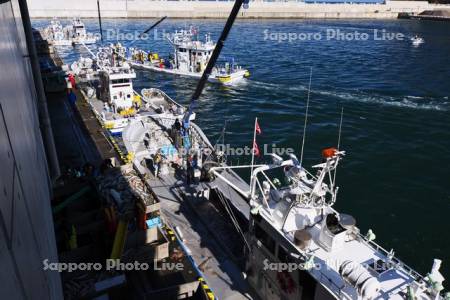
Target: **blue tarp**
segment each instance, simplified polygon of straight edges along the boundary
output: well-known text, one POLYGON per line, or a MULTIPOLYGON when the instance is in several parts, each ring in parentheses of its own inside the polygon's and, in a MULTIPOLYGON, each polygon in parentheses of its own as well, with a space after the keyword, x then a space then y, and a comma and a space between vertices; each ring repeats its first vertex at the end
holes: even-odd
POLYGON ((191 147, 190 143, 189 136, 188 137, 187 135, 183 137, 183 142, 185 149, 190 149, 190 145, 191 147))
POLYGON ((166 156, 172 156, 176 154, 177 152, 176 148, 172 145, 168 145, 161 147, 161 151, 162 155, 166 156))
POLYGON ((161 220, 160 217, 155 217, 157 218, 153 218, 146 221, 146 223, 148 227, 148 228, 152 228, 153 227, 161 224, 161 220))

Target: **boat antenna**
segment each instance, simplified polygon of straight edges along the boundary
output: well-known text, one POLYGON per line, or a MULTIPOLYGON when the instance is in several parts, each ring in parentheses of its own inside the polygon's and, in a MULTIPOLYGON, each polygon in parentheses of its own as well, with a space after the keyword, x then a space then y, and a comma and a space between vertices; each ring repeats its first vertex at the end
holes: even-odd
POLYGON ((340 148, 341 136, 342 131, 343 115, 344 111, 344 107, 342 105, 341 112, 340 121, 338 135, 337 150, 341 149, 340 148))
MULTIPOLYGON (((225 145, 225 138, 226 132, 227 120, 225 120, 221 133, 217 139, 214 145, 213 146, 214 149, 217 149, 217 147, 222 140, 222 145, 225 145)), ((207 160, 209 160, 209 159, 212 155, 212 153, 210 153, 207 157, 206 161, 207 160)))
POLYGON ((201 78, 198 82, 195 90, 191 98, 189 108, 185 115, 183 120, 185 124, 189 125, 189 119, 192 114, 197 101, 201 95, 206 83, 219 56, 229 33, 237 16, 242 5, 244 4, 244 8, 248 7, 249 0, 236 0, 228 18, 221 34, 218 40, 213 52, 203 73, 201 78))
POLYGON ((100 31, 101 42, 103 43, 103 33, 102 28, 101 13, 99 0, 97 0, 98 16, 99 25, 100 31))
POLYGON ((309 107, 310 95, 312 80, 312 67, 310 67, 309 85, 308 87, 307 100, 306 105, 305 118, 303 131, 303 135, 301 148, 300 163, 301 168, 302 166, 303 156, 304 150, 305 140, 307 123, 309 107))
MULTIPOLYGON (((337 149, 339 152, 341 139, 342 128, 343 118, 344 108, 342 105, 341 110, 340 121, 338 135, 337 149)), ((331 183, 334 187, 336 180, 337 169, 335 169, 333 177, 333 182, 331 183)))

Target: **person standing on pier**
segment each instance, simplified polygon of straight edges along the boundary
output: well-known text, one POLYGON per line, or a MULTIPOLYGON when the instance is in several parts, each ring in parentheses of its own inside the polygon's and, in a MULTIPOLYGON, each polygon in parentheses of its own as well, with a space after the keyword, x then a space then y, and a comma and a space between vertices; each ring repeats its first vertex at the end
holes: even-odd
POLYGON ((193 159, 191 155, 189 155, 187 156, 186 165, 186 183, 188 186, 191 185, 191 184, 193 180, 194 170, 193 159))
POLYGON ((158 177, 159 170, 162 162, 163 157, 159 148, 154 156, 154 170, 155 168, 154 176, 157 177, 158 177))
POLYGON ((76 83, 74 75, 71 72, 68 76, 68 80, 70 83, 72 88, 76 89, 76 83))
POLYGON ((72 85, 70 81, 71 80, 66 79, 66 81, 67 93, 69 94, 71 90, 72 92, 72 85))
POLYGON ((179 120, 177 119, 176 118, 174 125, 175 129, 179 131, 181 130, 181 124, 179 120))

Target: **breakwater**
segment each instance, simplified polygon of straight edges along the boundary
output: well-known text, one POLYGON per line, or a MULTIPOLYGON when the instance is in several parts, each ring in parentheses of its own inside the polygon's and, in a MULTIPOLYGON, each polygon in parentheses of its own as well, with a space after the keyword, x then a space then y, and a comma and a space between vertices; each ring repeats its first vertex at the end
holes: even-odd
MULTIPOLYGON (((399 13, 419 13, 425 10, 436 9, 440 6, 430 4, 426 1, 388 1, 384 4, 322 4, 298 2, 273 2, 251 1, 248 9, 242 9, 239 17, 251 19, 262 18, 293 18, 332 19, 386 19, 397 18, 399 13)), ((162 1, 140 0, 102 0, 100 4, 103 17, 120 18, 155 18, 165 16, 172 18, 227 18, 234 1, 162 1)), ((50 0, 29 0, 30 15, 34 18, 48 18, 56 16, 69 18, 75 15, 84 18, 97 18, 97 1, 89 0, 68 1, 50 0)))

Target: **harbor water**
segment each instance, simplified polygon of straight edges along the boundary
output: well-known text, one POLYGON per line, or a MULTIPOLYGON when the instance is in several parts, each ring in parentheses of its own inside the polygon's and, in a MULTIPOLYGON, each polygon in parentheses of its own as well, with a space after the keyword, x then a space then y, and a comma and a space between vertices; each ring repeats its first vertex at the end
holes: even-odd
MULTIPOLYGON (((442 272, 450 281, 450 244, 447 239, 450 226, 450 100, 450 37, 447 23, 401 20, 248 20, 237 22, 231 32, 223 51, 222 58, 233 57, 237 63, 250 70, 251 78, 235 86, 208 85, 196 108, 197 122, 213 142, 217 139, 226 122, 225 144, 235 147, 243 147, 252 145, 254 118, 258 117, 262 133, 256 137, 261 149, 265 143, 268 148, 293 148, 299 156, 301 144, 310 72, 312 67, 312 78, 308 124, 305 142, 304 164, 308 167, 321 161, 321 149, 337 145, 340 110, 344 107, 341 142, 341 147, 347 154, 338 172, 337 179, 340 187, 336 209, 354 216, 363 234, 370 228, 376 234, 378 242, 388 250, 393 249, 398 257, 425 275, 431 268, 433 258, 443 259, 442 272), (425 39, 424 44, 414 48, 409 39, 417 34, 425 39)), ((166 20, 150 33, 148 39, 134 42, 135 46, 167 56, 172 49, 162 35, 190 25, 200 26, 199 36, 209 31, 216 40, 222 28, 224 20, 166 20)), ((159 88, 181 103, 188 104, 197 80, 139 71, 135 87, 139 92, 141 88, 151 86, 159 88)), ((127 47, 133 38, 157 20, 104 19, 103 26, 105 33, 109 29, 109 42, 119 41, 127 47)), ((88 56, 87 51, 79 46, 63 48, 58 52, 67 64, 75 60, 81 55, 88 56)), ((98 32, 97 20, 85 21, 88 31, 98 32)), ((233 164, 250 163, 250 157, 230 157, 233 164)), ((44 27, 50 20, 35 20, 33 26, 44 27)))

